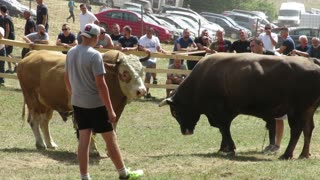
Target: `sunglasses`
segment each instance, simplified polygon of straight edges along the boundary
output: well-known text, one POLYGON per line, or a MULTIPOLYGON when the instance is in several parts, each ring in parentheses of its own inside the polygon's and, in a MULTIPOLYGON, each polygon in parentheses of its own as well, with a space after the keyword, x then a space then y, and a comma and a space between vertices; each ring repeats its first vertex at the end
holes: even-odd
POLYGON ((272 29, 270 27, 266 27, 265 30, 267 30, 272 29))
POLYGON ((107 32, 102 32, 99 34, 105 34, 107 32))
POLYGON ((69 29, 62 29, 62 31, 67 31, 69 29))

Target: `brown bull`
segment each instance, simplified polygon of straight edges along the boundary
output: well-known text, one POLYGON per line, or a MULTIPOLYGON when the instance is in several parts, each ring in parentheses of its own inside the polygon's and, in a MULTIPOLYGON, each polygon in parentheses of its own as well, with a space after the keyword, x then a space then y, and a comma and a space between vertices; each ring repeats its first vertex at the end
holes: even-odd
MULTIPOLYGON (((54 110, 58 112, 65 121, 68 115, 72 113, 72 107, 70 101, 71 98, 67 91, 64 81, 64 79, 66 56, 63 54, 50 51, 42 50, 40 51, 31 51, 19 64, 17 70, 17 74, 26 103, 29 111, 28 122, 30 124, 36 140, 36 146, 38 149, 49 148, 56 148, 57 146, 51 137, 48 125, 54 110), (40 127, 44 137, 44 141, 40 133, 40 127)), ((145 94, 146 89, 141 78, 143 74, 142 66, 139 60, 137 56, 130 55, 126 55, 118 51, 112 50, 103 54, 103 58, 105 63, 106 73, 105 78, 108 85, 111 99, 118 121, 126 104, 133 100, 145 94)), ((149 58, 150 54, 147 57, 140 59, 141 62, 149 58)))

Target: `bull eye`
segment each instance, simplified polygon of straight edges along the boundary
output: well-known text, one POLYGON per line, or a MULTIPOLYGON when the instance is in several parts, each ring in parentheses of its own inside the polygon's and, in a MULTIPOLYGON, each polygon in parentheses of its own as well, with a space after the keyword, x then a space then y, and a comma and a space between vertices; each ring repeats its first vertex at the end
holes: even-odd
POLYGON ((123 71, 122 75, 120 72, 120 80, 124 82, 129 83, 131 81, 131 77, 129 72, 127 71, 123 71))

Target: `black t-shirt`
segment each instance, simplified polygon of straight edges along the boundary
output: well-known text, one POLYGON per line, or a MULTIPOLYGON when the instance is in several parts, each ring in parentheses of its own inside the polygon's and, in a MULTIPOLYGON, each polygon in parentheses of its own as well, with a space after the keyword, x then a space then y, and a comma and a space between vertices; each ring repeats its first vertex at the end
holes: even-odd
POLYGON ((247 40, 243 41, 239 40, 235 41, 234 41, 231 47, 231 52, 236 51, 238 53, 240 53, 251 52, 250 47, 250 42, 247 40))
POLYGON ((36 24, 39 25, 37 24, 42 24, 43 20, 43 17, 44 15, 47 16, 47 22, 45 26, 47 27, 48 23, 48 10, 46 6, 44 5, 38 5, 37 7, 37 11, 36 24))
POLYGON ((32 28, 34 28, 34 32, 38 31, 37 30, 36 23, 35 25, 34 19, 33 21, 30 17, 28 20, 26 20, 25 28, 24 35, 27 35, 31 33, 30 30, 32 28))
POLYGON ((0 27, 4 28, 4 20, 2 16, 0 16, 0 27))
POLYGON ((303 46, 299 45, 296 47, 296 51, 297 50, 304 52, 307 52, 310 47, 309 45, 308 45, 303 48, 301 47, 303 46))
POLYGON ((63 35, 65 34, 61 33, 58 35, 58 39, 60 39, 62 44, 63 43, 69 44, 73 43, 76 39, 75 35, 72 33, 70 33, 67 37, 63 35))
POLYGON ((266 50, 262 53, 265 55, 275 55, 275 52, 274 51, 266 50))
MULTIPOLYGON (((63 32, 62 34, 61 32, 58 36, 58 39, 62 40, 60 41, 62 42, 60 43, 71 44, 76 40, 76 36, 72 33, 71 32, 68 36, 64 36, 63 32)), ((62 51, 62 53, 67 54, 67 51, 62 51)))
POLYGON ((286 48, 284 52, 283 53, 284 55, 288 55, 291 51, 295 49, 295 44, 293 40, 289 35, 283 42, 282 45, 285 46, 286 46, 286 48))
MULTIPOLYGON (((194 41, 197 45, 198 43, 201 44, 203 46, 205 46, 204 41, 203 43, 202 37, 197 37, 197 39, 196 37, 194 41)), ((198 54, 192 54, 195 56, 205 56, 206 53, 200 53, 198 54)))
POLYGON ((5 15, 3 20, 4 22, 4 28, 8 23, 9 25, 10 30, 9 34, 8 39, 14 40, 15 39, 14 26, 12 19, 9 15, 5 15))
POLYGON ((118 41, 121 45, 123 47, 135 47, 133 46, 138 44, 138 38, 135 36, 131 35, 129 39, 128 39, 123 36, 120 37, 118 41))
POLYGON ((118 41, 119 39, 122 35, 122 34, 117 35, 111 34, 110 36, 113 42, 114 41, 118 41))

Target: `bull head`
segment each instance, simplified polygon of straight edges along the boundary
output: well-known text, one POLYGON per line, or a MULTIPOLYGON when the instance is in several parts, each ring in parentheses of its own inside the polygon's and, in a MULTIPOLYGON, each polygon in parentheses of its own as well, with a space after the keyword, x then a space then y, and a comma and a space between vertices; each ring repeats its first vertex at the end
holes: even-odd
POLYGON ((139 59, 137 56, 133 55, 127 55, 119 51, 113 50, 112 50, 103 54, 103 58, 104 62, 112 64, 116 65, 115 66, 115 73, 117 73, 117 78, 118 76, 119 83, 121 90, 123 93, 127 98, 127 103, 129 103, 134 99, 143 96, 146 92, 146 87, 145 87, 142 79, 143 73, 143 69, 142 65, 139 61, 144 61, 145 59, 150 57, 150 54, 146 57, 139 59))

